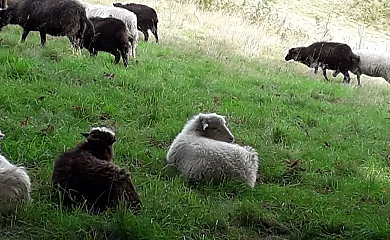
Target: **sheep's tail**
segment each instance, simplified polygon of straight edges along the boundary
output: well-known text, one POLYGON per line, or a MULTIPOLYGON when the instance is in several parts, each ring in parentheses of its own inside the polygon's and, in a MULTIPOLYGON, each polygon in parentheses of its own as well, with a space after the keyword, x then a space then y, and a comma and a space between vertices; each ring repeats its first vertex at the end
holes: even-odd
POLYGON ((352 56, 350 58, 353 65, 357 65, 360 61, 360 56, 353 53, 352 52, 352 56))

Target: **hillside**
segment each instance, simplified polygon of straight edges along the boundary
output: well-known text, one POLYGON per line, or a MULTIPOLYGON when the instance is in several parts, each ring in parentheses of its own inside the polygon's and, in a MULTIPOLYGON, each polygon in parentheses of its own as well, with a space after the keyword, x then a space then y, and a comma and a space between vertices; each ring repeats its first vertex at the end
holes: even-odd
MULTIPOLYGON (((7 135, 1 143, 1 149, 10 160, 28 168, 33 184, 32 203, 21 205, 13 212, 0 211, 0 239, 298 239, 386 239, 389 235, 389 187, 390 163, 389 138, 390 98, 388 84, 380 80, 363 78, 364 87, 356 89, 355 75, 350 87, 340 84, 340 78, 334 78, 328 83, 305 67, 283 60, 286 49, 295 44, 305 44, 314 38, 308 24, 292 25, 294 18, 285 18, 284 12, 306 11, 310 6, 300 9, 297 1, 292 4, 280 1, 266 2, 262 11, 269 11, 267 16, 254 14, 251 1, 246 2, 239 12, 236 8, 243 3, 231 2, 211 5, 203 9, 192 2, 158 1, 144 1, 159 11, 161 44, 139 42, 139 65, 131 61, 129 68, 113 65, 113 56, 103 53, 91 59, 85 51, 81 56, 73 54, 67 39, 50 37, 44 49, 40 47, 38 34, 32 32, 25 43, 19 43, 21 27, 9 26, 0 31, 0 129, 7 135), (99 125, 108 125, 116 129, 118 140, 115 144, 115 162, 129 171, 145 206, 138 217, 122 207, 118 212, 93 215, 82 210, 68 211, 57 203, 59 196, 51 188, 51 171, 57 155, 83 140, 80 133, 99 125), (232 182, 195 187, 189 185, 173 172, 165 168, 166 150, 187 119, 200 112, 217 112, 227 116, 228 124, 239 144, 250 145, 257 149, 261 158, 258 183, 253 190, 240 183, 232 182)), ((312 20, 311 12, 304 12, 302 16, 312 20)), ((321 7, 310 5, 316 11, 320 15, 321 7)))

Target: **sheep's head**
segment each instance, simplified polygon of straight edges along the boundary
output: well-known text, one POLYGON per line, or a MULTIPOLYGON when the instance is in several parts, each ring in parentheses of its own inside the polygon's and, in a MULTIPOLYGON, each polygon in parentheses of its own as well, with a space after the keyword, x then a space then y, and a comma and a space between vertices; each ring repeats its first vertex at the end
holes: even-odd
POLYGON ((201 132, 202 136, 219 141, 223 141, 229 143, 234 142, 235 139, 233 135, 226 125, 226 120, 224 116, 219 115, 215 113, 211 113, 207 114, 200 113, 195 119, 198 123, 198 125, 196 131, 201 132))
POLYGON ((285 57, 285 61, 288 61, 294 59, 292 60, 297 60, 303 47, 295 47, 297 48, 293 48, 289 49, 288 53, 285 57))
POLYGON ((94 143, 104 146, 110 146, 114 144, 116 140, 114 131, 111 129, 104 127, 95 127, 90 130, 90 132, 86 132, 82 133, 81 134, 86 138, 87 142, 94 143))
POLYGON ((121 3, 113 3, 113 6, 116 7, 121 7, 124 5, 121 3))

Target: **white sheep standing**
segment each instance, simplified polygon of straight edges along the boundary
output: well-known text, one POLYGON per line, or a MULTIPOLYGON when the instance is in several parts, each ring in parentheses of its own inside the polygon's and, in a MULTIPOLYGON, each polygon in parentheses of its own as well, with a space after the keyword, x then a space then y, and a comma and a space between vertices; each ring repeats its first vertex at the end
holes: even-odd
POLYGON ((132 49, 131 51, 133 59, 136 59, 136 55, 139 38, 139 35, 137 27, 137 18, 135 14, 125 9, 115 7, 107 6, 85 2, 80 1, 85 8, 86 12, 88 18, 95 17, 107 18, 110 17, 118 19, 124 22, 126 26, 128 34, 129 41, 132 49))
MULTIPOLYGON (((31 183, 30 178, 27 173, 24 167, 14 165, 8 161, 0 150, 0 206, 4 204, 9 203, 12 201, 28 200, 27 201, 31 200, 30 196, 31 188, 31 183)), ((5 136, 0 130, 0 141, 5 136)))
POLYGON ((368 76, 375 77, 381 77, 385 79, 390 84, 390 53, 388 53, 377 51, 365 49, 360 49, 353 52, 359 56, 360 56, 360 60, 358 64, 351 69, 351 72, 358 76, 357 77, 358 85, 361 86, 360 75, 364 74, 368 76))
POLYGON ((176 167, 185 179, 192 181, 198 181, 221 180, 224 178, 229 178, 239 180, 247 183, 250 187, 254 187, 256 181, 258 169, 258 154, 252 147, 246 146, 242 147, 234 143, 234 137, 226 125, 225 117, 214 113, 207 113, 209 114, 200 113, 188 121, 181 132, 178 134, 170 146, 167 155, 167 163, 176 167))

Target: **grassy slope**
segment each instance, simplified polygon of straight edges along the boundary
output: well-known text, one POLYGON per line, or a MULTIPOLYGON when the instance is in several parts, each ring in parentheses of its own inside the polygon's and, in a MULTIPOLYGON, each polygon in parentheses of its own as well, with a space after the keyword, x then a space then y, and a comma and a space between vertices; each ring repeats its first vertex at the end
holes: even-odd
POLYGON ((3 39, 0 51, 0 110, 0 127, 7 136, 2 143, 2 150, 12 161, 28 166, 34 187, 32 204, 21 206, 15 213, 0 215, 0 239, 184 239, 258 239, 275 235, 291 239, 379 239, 388 235, 389 197, 388 181, 390 158, 388 135, 389 97, 387 89, 373 91, 376 96, 366 96, 370 89, 344 87, 337 82, 331 83, 304 78, 292 70, 281 65, 253 62, 233 56, 223 64, 187 49, 141 42, 139 56, 140 64, 127 69, 112 64, 113 56, 102 54, 91 60, 86 53, 81 56, 72 55, 66 39, 49 40, 46 49, 40 49, 37 34, 32 34, 24 45, 19 43, 20 28, 9 27, 0 32, 3 39), (82 211, 66 212, 55 204, 56 195, 51 192, 50 179, 53 162, 58 154, 83 139, 79 133, 99 124, 115 125, 119 139, 115 147, 115 162, 131 171, 145 206, 142 215, 135 217, 125 210, 101 216, 92 216, 82 211), (241 184, 229 182, 219 185, 210 185, 196 189, 190 187, 178 177, 164 169, 166 149, 189 117, 202 111, 227 114, 229 124, 239 143, 255 146, 262 158, 260 173, 262 182, 252 190, 241 184), (49 125, 54 126, 54 131, 40 132, 49 125), (297 167, 287 167, 296 160, 301 160, 297 167), (27 115, 30 119, 25 126, 20 125, 27 115), (105 77, 105 73, 116 73, 114 78, 105 77))

